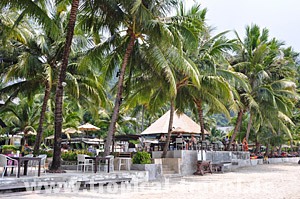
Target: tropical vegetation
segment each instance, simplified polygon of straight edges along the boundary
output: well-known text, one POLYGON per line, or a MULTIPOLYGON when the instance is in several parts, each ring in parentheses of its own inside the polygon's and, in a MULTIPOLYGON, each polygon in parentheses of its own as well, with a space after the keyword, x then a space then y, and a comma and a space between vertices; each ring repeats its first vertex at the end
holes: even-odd
POLYGON ((0 0, 0 102, 0 119, 6 124, 0 128, 0 134, 15 134, 21 132, 26 134, 30 131, 37 132, 34 147, 36 155, 40 150, 40 144, 45 136, 54 135, 52 171, 60 171, 61 157, 61 136, 63 128, 76 127, 83 122, 90 122, 100 127, 98 136, 106 139, 105 154, 109 154, 114 134, 138 134, 166 111, 170 110, 169 136, 172 130, 172 117, 175 110, 187 113, 201 125, 202 140, 205 140, 204 130, 214 130, 210 140, 219 141, 226 135, 215 130, 217 121, 212 118, 221 118, 223 126, 225 121, 234 126, 231 136, 231 141, 245 137, 248 141, 256 144, 258 149, 262 143, 272 149, 285 143, 294 146, 300 145, 299 98, 299 54, 276 38, 270 38, 268 29, 251 24, 246 27, 244 39, 237 33, 234 39, 227 38, 227 31, 216 34, 206 21, 206 9, 197 4, 186 10, 182 2, 175 0, 158 1, 116 0, 103 1, 19 0, 0 0))

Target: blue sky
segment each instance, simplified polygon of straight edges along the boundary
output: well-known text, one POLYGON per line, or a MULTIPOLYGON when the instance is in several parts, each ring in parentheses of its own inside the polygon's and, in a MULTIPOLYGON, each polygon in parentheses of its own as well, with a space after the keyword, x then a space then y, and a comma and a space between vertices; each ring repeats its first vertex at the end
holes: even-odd
MULTIPOLYGON (((186 0, 187 7, 195 2, 200 3, 202 8, 206 7, 208 9, 207 18, 207 23, 212 26, 217 28, 215 34, 227 30, 236 30, 243 39, 245 26, 255 23, 260 27, 269 29, 270 37, 276 37, 277 39, 285 42, 287 46, 292 46, 296 51, 300 52, 300 0, 229 0, 186 0)), ((229 34, 228 37, 233 37, 233 34, 229 34)))

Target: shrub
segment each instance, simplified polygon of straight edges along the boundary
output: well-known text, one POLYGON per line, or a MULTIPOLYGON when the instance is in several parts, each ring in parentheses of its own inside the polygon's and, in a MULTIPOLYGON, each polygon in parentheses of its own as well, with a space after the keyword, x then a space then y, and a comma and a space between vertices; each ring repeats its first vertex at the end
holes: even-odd
POLYGON ((39 154, 46 154, 48 158, 49 157, 53 157, 53 150, 41 150, 40 149, 39 154))
POLYGON ((19 148, 18 146, 10 145, 3 145, 2 147, 2 151, 13 151, 15 152, 20 149, 19 148))
POLYGON ((77 154, 85 154, 91 156, 94 154, 90 152, 88 152, 85 150, 77 150, 75 151, 70 151, 62 152, 61 157, 64 161, 77 161, 77 154))
POLYGON ((140 151, 136 153, 133 157, 133 164, 151 164, 151 157, 149 153, 142 151, 140 151))
POLYGON ((64 152, 61 154, 61 158, 65 161, 76 161, 77 159, 77 153, 72 151, 66 151, 68 152, 64 152))

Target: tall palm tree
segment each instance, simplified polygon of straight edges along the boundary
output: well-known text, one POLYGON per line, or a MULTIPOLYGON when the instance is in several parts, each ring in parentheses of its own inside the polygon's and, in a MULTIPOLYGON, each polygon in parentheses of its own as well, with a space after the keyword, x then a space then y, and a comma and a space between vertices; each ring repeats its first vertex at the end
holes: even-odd
POLYGON ((65 81, 68 62, 71 46, 74 33, 74 29, 76 20, 77 12, 79 4, 79 0, 73 0, 72 2, 67 32, 66 36, 66 40, 63 52, 62 59, 62 64, 60 68, 59 76, 56 89, 55 106, 55 138, 53 156, 53 161, 50 169, 54 171, 56 171, 60 170, 61 162, 61 140, 62 126, 62 122, 63 88, 63 82, 65 81))
MULTIPOLYGON (((1 15, 3 22, 9 28, 9 32, 13 32, 15 36, 10 36, 6 38, 6 42, 10 42, 17 48, 22 47, 23 51, 19 57, 19 61, 13 66, 9 67, 6 73, 6 81, 15 81, 15 84, 12 84, 2 89, 3 92, 8 91, 11 89, 14 90, 14 95, 16 95, 20 92, 28 91, 32 93, 40 90, 41 88, 40 84, 44 84, 45 88, 45 93, 42 108, 41 114, 39 120, 39 126, 37 132, 36 143, 40 143, 42 138, 43 124, 44 119, 48 100, 50 95, 51 85, 51 64, 47 64, 40 58, 43 57, 50 56, 49 50, 52 48, 47 48, 47 39, 49 39, 37 34, 34 30, 37 26, 34 22, 28 23, 25 17, 19 22, 14 23, 14 21, 17 21, 18 13, 12 11, 13 9, 7 11, 6 15, 1 15), (10 18, 8 17, 14 14, 14 18, 10 18), (18 39, 20 34, 22 39, 18 39), (47 75, 45 77, 43 73, 47 75)), ((35 148, 34 152, 38 154, 39 144, 35 144, 35 148)))
MULTIPOLYGON (((270 117, 269 111, 275 110, 279 110, 276 103, 271 103, 273 106, 266 106, 260 103, 269 99, 274 101, 278 95, 274 92, 276 88, 272 86, 273 82, 277 86, 285 84, 278 83, 280 84, 275 83, 279 79, 272 79, 272 69, 274 65, 280 58, 280 47, 284 44, 275 39, 269 40, 268 35, 268 30, 264 28, 261 32, 257 25, 246 26, 246 36, 243 42, 237 34, 240 45, 241 43, 240 49, 237 54, 235 62, 233 64, 234 70, 244 73, 248 77, 251 87, 251 92, 247 92, 240 90, 241 103, 236 126, 235 127, 234 132, 231 138, 231 142, 234 140, 242 119, 243 114, 248 111, 250 115, 249 120, 246 137, 249 137, 252 120, 252 115, 255 114, 256 121, 260 121, 259 124, 266 123, 265 119, 270 117), (260 110, 264 107, 264 111, 260 110), (266 109, 269 107, 269 110, 266 109)), ((287 104, 282 103, 280 104, 286 107, 287 104)), ((286 87, 284 88, 288 89, 290 88, 286 87)), ((279 114, 275 114, 276 117, 279 114)))
MULTIPOLYGON (((177 62, 178 68, 181 62, 184 66, 188 63, 181 60, 182 55, 179 50, 182 46, 182 42, 180 38, 181 34, 171 34, 184 23, 182 18, 175 18, 166 17, 166 15, 177 3, 177 1, 166 1, 158 3, 155 1, 143 2, 145 1, 134 1, 130 3, 123 1, 117 1, 119 3, 102 6, 104 5, 92 4, 96 6, 92 8, 91 12, 106 13, 100 16, 111 16, 113 12, 116 17, 115 22, 116 26, 110 26, 109 29, 113 36, 93 51, 95 58, 96 52, 102 51, 102 57, 107 57, 109 61, 104 65, 108 66, 106 72, 103 72, 103 77, 109 77, 116 74, 113 71, 119 70, 118 74, 117 88, 114 108, 105 147, 105 152, 107 155, 110 151, 112 137, 115 131, 115 125, 117 121, 123 95, 125 74, 133 75, 136 67, 140 65, 136 60, 138 54, 149 65, 153 67, 160 68, 164 71, 171 69, 165 66, 173 65, 177 62), (172 62, 165 59, 173 56, 172 62), (109 50, 104 51, 103 48, 108 46, 109 50), (176 25, 171 26, 172 22, 174 25, 176 21, 176 25), (116 69, 116 66, 120 67, 120 69, 116 69), (126 32, 125 35, 120 32, 126 32), (174 56, 178 56, 176 60, 174 56)), ((197 31, 194 29, 199 23, 193 27, 188 27, 187 19, 185 22, 186 29, 181 29, 180 32, 197 31)), ((172 83, 170 88, 176 91, 176 84, 170 75, 168 82, 172 83)), ((194 34, 190 34, 189 39, 193 38, 194 34)))

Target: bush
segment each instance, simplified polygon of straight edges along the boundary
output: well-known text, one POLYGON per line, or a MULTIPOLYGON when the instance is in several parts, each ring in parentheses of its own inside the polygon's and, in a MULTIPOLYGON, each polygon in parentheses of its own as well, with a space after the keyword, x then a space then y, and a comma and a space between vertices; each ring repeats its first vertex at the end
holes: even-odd
POLYGON ((40 149, 39 154, 46 154, 48 158, 51 157, 53 157, 53 150, 41 150, 40 149))
POLYGON ((17 152, 15 151, 19 150, 20 147, 19 146, 9 145, 3 145, 2 147, 2 151, 12 151, 17 152))
POLYGON ((61 157, 64 161, 77 161, 77 154, 85 154, 91 156, 94 154, 90 152, 88 152, 85 150, 75 150, 77 151, 72 151, 62 152, 61 157))
POLYGON ((72 151, 66 151, 68 152, 64 152, 61 154, 61 158, 65 161, 76 161, 77 159, 77 153, 72 151))
POLYGON ((133 157, 133 164, 151 164, 151 157, 149 153, 143 151, 141 152, 137 152, 133 157))

